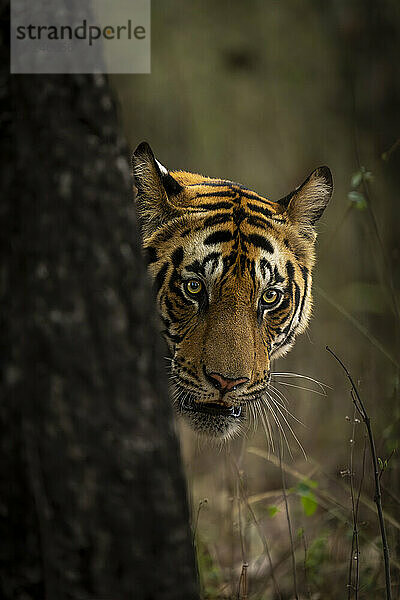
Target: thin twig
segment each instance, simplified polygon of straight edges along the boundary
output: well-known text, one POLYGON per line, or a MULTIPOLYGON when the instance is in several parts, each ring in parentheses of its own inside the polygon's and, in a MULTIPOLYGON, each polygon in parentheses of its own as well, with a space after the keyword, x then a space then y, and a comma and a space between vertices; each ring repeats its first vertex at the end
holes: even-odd
POLYGON ((354 489, 354 458, 355 436, 356 414, 356 409, 354 406, 352 424, 352 437, 350 441, 350 467, 349 471, 352 513, 353 527, 351 550, 349 562, 348 581, 348 600, 350 600, 352 589, 355 593, 354 596, 355 600, 358 600, 359 584, 359 543, 358 520, 358 512, 356 509, 356 503, 354 489), (353 585, 353 561, 356 560, 356 570, 355 581, 353 585))
POLYGON ((206 498, 205 498, 199 502, 197 511, 196 516, 195 525, 193 531, 193 539, 195 539, 197 531, 200 513, 202 508, 208 503, 208 499, 206 498))
MULTIPOLYGON (((360 481, 360 485, 358 486, 358 490, 356 504, 354 513, 355 515, 355 519, 356 525, 358 522, 358 514, 360 506, 361 491, 364 482, 365 470, 365 459, 367 452, 367 441, 364 435, 363 459, 362 464, 362 468, 360 481)), ((359 531, 357 525, 357 566, 356 579, 357 591, 360 585, 360 553, 359 542, 360 536, 359 531)))
POLYGON ((248 600, 248 590, 247 575, 248 563, 243 563, 238 588, 238 600, 248 600))
POLYGON ((372 458, 374 474, 375 490, 374 501, 376 505, 382 542, 384 560, 385 574, 386 596, 387 600, 392 600, 391 589, 390 560, 389 551, 383 515, 381 491, 379 477, 379 472, 378 463, 374 439, 369 416, 362 401, 357 388, 347 368, 338 356, 326 345, 326 350, 332 355, 341 366, 350 382, 353 391, 352 398, 355 407, 365 424, 367 430, 372 458))
POLYGON ((282 467, 282 439, 280 439, 279 450, 280 468, 281 472, 282 486, 283 495, 285 504, 285 508, 288 526, 290 542, 291 547, 292 569, 293 581, 294 593, 296 600, 299 600, 297 586, 296 563, 294 544, 291 522, 288 503, 287 497, 286 486, 285 473, 282 467))

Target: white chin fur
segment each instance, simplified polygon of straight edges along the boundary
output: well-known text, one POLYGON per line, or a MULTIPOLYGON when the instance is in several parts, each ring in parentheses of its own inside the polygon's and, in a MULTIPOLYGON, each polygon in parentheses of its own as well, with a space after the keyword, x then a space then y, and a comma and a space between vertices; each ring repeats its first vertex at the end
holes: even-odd
POLYGON ((245 417, 238 419, 233 419, 228 417, 208 415, 200 413, 180 412, 181 416, 186 420, 194 431, 199 435, 222 440, 227 440, 240 434, 243 430, 243 426, 245 421, 245 417))

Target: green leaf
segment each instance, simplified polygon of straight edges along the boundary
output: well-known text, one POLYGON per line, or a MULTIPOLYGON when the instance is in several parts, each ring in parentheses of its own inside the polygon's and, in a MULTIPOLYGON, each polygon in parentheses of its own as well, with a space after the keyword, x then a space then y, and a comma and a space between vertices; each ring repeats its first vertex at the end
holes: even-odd
POLYGON ((348 199, 356 205, 356 206, 359 210, 363 210, 366 208, 367 204, 366 200, 364 196, 361 192, 357 191, 350 191, 348 194, 348 199))
POLYGON ((360 185, 362 181, 363 175, 361 171, 354 172, 351 178, 351 187, 356 188, 360 185))
POLYGON ((300 496, 301 502, 305 515, 309 516, 313 515, 316 510, 317 506, 317 501, 315 495, 312 490, 316 488, 318 484, 312 480, 305 480, 298 483, 296 487, 296 493, 300 496))
POLYGON ((363 175, 364 180, 368 182, 372 182, 373 180, 373 175, 371 171, 366 171, 363 175))
POLYGON ((310 491, 318 486, 318 484, 316 481, 306 479, 298 483, 295 489, 296 492, 301 496, 305 495, 306 496, 310 496, 310 493, 312 496, 312 491, 310 491))
POLYGON ((274 517, 279 511, 280 510, 276 507, 278 506, 270 505, 272 506, 268 506, 267 511, 268 509, 268 514, 270 517, 274 517))
POLYGON ((305 482, 299 482, 297 486, 297 492, 301 495, 309 495, 310 491, 310 486, 305 482))
POLYGON ((315 497, 313 493, 311 492, 310 491, 310 495, 301 497, 301 503, 303 507, 304 512, 306 516, 312 516, 315 512, 317 508, 318 505, 315 497))
POLYGON ((383 469, 384 467, 384 465, 382 459, 379 457, 377 458, 380 469, 383 469))

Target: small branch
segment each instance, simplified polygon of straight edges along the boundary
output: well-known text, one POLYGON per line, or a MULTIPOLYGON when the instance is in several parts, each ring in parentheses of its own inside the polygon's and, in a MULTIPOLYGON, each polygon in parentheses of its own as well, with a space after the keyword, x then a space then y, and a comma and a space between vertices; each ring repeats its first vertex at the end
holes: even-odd
POLYGON ((373 464, 375 488, 375 493, 374 500, 377 510, 383 549, 385 572, 386 596, 387 600, 392 600, 391 589, 390 562, 389 551, 383 515, 382 502, 380 483, 378 462, 373 434, 369 416, 362 401, 357 388, 350 373, 347 368, 338 356, 326 345, 326 350, 330 353, 341 366, 350 382, 352 390, 352 400, 355 407, 365 424, 367 431, 373 464))

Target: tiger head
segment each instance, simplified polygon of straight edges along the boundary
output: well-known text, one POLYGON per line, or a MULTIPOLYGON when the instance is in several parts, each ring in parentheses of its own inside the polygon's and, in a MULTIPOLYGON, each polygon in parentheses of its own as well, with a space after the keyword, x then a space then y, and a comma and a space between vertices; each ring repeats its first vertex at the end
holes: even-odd
POLYGON ((148 144, 142 142, 133 154, 133 170, 136 188, 136 201, 144 248, 153 282, 164 333, 171 352, 171 379, 172 395, 177 409, 197 432, 220 438, 229 437, 243 429, 248 413, 253 411, 269 385, 272 360, 285 354, 292 346, 297 335, 306 329, 312 308, 311 286, 316 234, 314 225, 321 216, 331 196, 333 187, 331 173, 328 167, 319 167, 296 189, 278 202, 269 201, 240 184, 181 171, 169 171, 156 160, 148 144))

